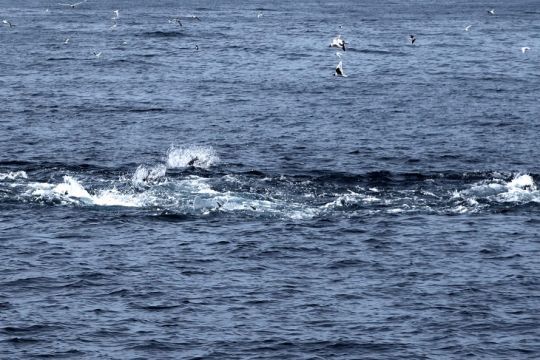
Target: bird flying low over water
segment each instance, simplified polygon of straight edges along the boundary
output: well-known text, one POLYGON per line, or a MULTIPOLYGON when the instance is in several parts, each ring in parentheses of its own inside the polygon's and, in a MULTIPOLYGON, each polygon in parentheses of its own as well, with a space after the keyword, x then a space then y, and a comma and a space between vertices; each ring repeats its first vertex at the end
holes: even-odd
POLYGON ((464 28, 465 31, 469 31, 469 29, 470 29, 472 25, 469 25, 464 28))
POLYGON ((12 28, 16 25, 14 25, 9 21, 5 19, 3 20, 2 21, 3 25, 10 27, 8 28, 12 28))
POLYGON ((333 47, 340 48, 344 51, 346 51, 345 44, 346 44, 345 40, 341 38, 341 35, 337 35, 336 37, 332 39, 332 41, 329 46, 329 47, 333 47))
POLYGON ((257 17, 258 18, 262 17, 263 15, 263 13, 262 12, 258 12, 257 17))
POLYGON ((102 54, 101 50, 100 52, 98 52, 94 50, 93 53, 93 54, 96 58, 100 58, 102 54))
POLYGON ((530 47, 521 47, 522 54, 523 53, 525 53, 530 50, 530 47))
POLYGON ((345 75, 343 68, 342 61, 340 60, 337 66, 336 65, 334 76, 343 77, 347 77, 347 75, 345 75))
POLYGON ((179 26, 183 26, 182 21, 181 23, 180 18, 176 17, 172 19, 169 19, 168 21, 169 23, 178 25, 179 26))
POLYGON ((113 12, 114 14, 114 18, 113 16, 112 20, 115 20, 119 18, 119 10, 114 10, 113 12))
POLYGON ((409 40, 411 44, 414 44, 416 40, 416 39, 415 35, 409 35, 409 40))
POLYGON ((496 10, 492 9, 487 11, 489 15, 495 15, 495 11, 496 10))
POLYGON ((70 8, 74 8, 88 1, 86 0, 83 1, 75 3, 58 3, 58 5, 67 6, 72 7, 70 8))

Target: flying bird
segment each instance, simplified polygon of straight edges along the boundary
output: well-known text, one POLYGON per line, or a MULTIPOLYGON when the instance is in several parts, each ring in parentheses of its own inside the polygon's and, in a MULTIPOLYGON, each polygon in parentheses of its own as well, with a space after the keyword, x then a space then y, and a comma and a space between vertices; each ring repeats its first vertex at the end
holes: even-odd
POLYGON ((340 48, 344 51, 346 51, 345 44, 346 44, 345 40, 341 38, 341 35, 337 35, 336 37, 332 39, 332 41, 329 46, 329 47, 333 47, 340 48))
POLYGON ((9 21, 5 19, 1 21, 3 22, 2 23, 6 26, 10 27, 8 28, 12 28, 16 25, 14 25, 9 21))
POLYGON ((342 61, 340 60, 337 66, 336 65, 334 76, 342 77, 346 77, 346 76, 343 69, 342 61))
POLYGON ((495 11, 496 10, 492 9, 487 11, 489 15, 495 15, 495 11))
POLYGON ((69 36, 68 38, 65 39, 64 44, 68 44, 70 40, 69 36))
POLYGON ((183 26, 182 21, 181 23, 180 18, 176 17, 177 18, 169 19, 168 22, 174 24, 175 24, 179 26, 183 26))
POLYGON ((75 8, 75 7, 84 3, 88 1, 86 0, 83 1, 75 3, 58 3, 58 5, 67 6, 72 7, 70 8, 75 8))
POLYGON ((259 18, 263 16, 263 14, 264 13, 260 12, 257 14, 257 18, 259 18))
POLYGON ((415 35, 409 35, 409 40, 412 45, 414 45, 414 44, 416 40, 416 39, 415 35))
POLYGON ((93 53, 93 54, 96 58, 100 58, 102 54, 101 50, 100 52, 98 52, 94 50, 93 53))
POLYGON ((521 47, 522 54, 523 53, 525 53, 530 50, 530 47, 521 47))
POLYGON ((472 25, 469 25, 464 28, 465 31, 469 31, 469 29, 470 29, 472 25))
POLYGON ((119 18, 119 10, 114 10, 113 12, 114 14, 114 18, 113 16, 112 20, 115 20, 119 18))

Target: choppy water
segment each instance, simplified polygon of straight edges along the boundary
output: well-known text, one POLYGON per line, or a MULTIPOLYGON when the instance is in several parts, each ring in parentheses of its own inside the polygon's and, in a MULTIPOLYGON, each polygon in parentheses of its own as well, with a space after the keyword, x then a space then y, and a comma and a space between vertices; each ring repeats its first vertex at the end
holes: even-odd
POLYGON ((540 212, 539 167, 540 5, 537 1, 454 2, 445 5, 435 1, 398 2, 308 1, 261 3, 194 1, 181 3, 165 1, 150 6, 141 1, 87 2, 73 9, 52 3, 5 1, 1 15, 16 26, 0 28, 0 98, 2 102, 0 156, 0 353, 2 358, 171 358, 237 359, 536 358, 540 357, 540 212), (332 77, 338 58, 328 44, 338 32, 350 43, 342 57, 347 78, 332 77), (406 41, 410 33, 418 37, 414 47, 406 41), (181 15, 182 27, 167 21, 181 15), (111 18, 115 9, 121 10, 115 26, 111 18))

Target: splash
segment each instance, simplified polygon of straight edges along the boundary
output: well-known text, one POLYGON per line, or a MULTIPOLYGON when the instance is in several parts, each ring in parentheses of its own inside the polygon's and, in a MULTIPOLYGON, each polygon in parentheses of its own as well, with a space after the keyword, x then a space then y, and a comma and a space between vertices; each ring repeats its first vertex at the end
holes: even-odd
POLYGON ((516 174, 511 181, 506 181, 497 177, 474 184, 468 189, 460 191, 454 191, 451 198, 458 201, 464 201, 467 206, 474 207, 478 207, 480 202, 489 203, 510 203, 523 204, 531 202, 540 202, 540 193, 532 177, 527 174, 516 174))
POLYGON ((64 176, 62 183, 55 185, 43 183, 30 184, 30 195, 44 200, 57 201, 66 204, 72 203, 73 204, 89 205, 108 206, 138 207, 143 205, 143 201, 135 195, 121 193, 116 188, 101 190, 94 195, 90 194, 81 183, 71 176, 64 176))
POLYGON ((219 163, 220 159, 212 147, 196 146, 191 147, 180 147, 182 148, 171 147, 168 152, 167 157, 167 168, 184 168, 192 166, 199 168, 207 169, 216 164, 219 163))
POLYGON ((144 185, 153 184, 165 176, 167 167, 163 164, 159 164, 149 168, 141 164, 136 170, 132 177, 131 181, 133 185, 138 186, 144 185))

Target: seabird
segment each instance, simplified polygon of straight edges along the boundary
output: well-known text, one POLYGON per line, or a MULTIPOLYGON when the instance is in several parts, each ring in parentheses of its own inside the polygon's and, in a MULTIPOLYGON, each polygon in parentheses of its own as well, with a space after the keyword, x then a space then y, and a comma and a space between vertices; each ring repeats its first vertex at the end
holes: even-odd
POLYGON ((530 50, 530 47, 521 47, 522 54, 523 53, 524 53, 530 50))
POLYGON ((263 16, 263 14, 264 13, 260 12, 257 14, 257 18, 259 18, 263 16))
POLYGON ((180 26, 184 26, 183 25, 179 18, 177 16, 176 18, 170 19, 168 21, 169 23, 173 23, 180 26))
POLYGON ((416 40, 416 39, 415 35, 409 35, 409 42, 410 40, 411 44, 414 44, 416 40))
POLYGON ((14 25, 9 21, 5 19, 1 21, 3 22, 2 23, 10 28, 12 28, 16 25, 14 25))
POLYGON ((340 60, 337 66, 336 65, 334 76, 345 77, 347 76, 344 73, 343 68, 342 61, 340 60))
POLYGON ((195 47, 195 51, 196 49, 198 52, 199 48, 199 47, 196 43, 195 47))
POLYGON ((93 54, 94 56, 95 54, 96 58, 99 58, 102 54, 101 50, 100 52, 96 52, 94 49, 93 54))
POLYGON ((341 37, 341 35, 339 35, 334 38, 333 38, 331 43, 329 46, 329 47, 333 47, 340 48, 344 51, 346 51, 345 44, 347 43, 341 37))
POLYGON ((495 11, 496 10, 492 9, 487 11, 489 15, 495 15, 495 11))
POLYGON ((58 3, 58 5, 67 6, 72 7, 70 8, 75 8, 77 6, 86 2, 88 1, 86 0, 79 2, 70 4, 68 3, 58 3))
POLYGON ((194 15, 190 17, 193 19, 199 21, 201 21, 201 19, 197 16, 194 15))
POLYGON ((115 20, 119 18, 119 10, 114 10, 113 12, 115 16, 111 19, 115 20))
POLYGON ((70 40, 69 36, 68 38, 65 39, 64 44, 68 44, 70 40))
POLYGON ((469 31, 469 29, 470 29, 472 25, 469 25, 464 28, 465 31, 469 31))

